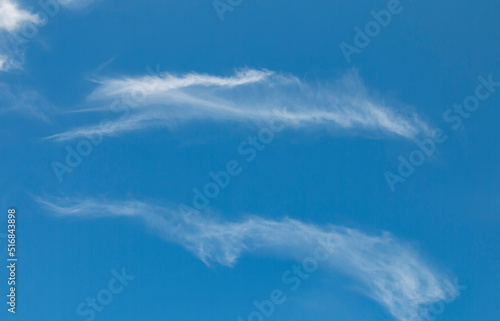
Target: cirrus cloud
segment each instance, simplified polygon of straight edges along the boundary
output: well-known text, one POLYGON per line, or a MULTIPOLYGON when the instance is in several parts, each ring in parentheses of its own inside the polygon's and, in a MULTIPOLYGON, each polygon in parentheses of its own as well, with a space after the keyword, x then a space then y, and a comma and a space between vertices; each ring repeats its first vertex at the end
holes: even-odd
MULTIPOLYGON (((106 78, 98 81, 99 85, 88 97, 88 107, 76 111, 91 113, 103 113, 120 109, 125 111, 124 116, 110 123, 110 134, 117 135, 129 132, 138 132, 156 127, 166 127, 171 128, 194 120, 262 123, 269 118, 277 115, 293 129, 318 128, 334 131, 341 130, 369 135, 375 133, 390 136, 412 139, 422 134, 428 134, 428 125, 409 107, 372 95, 354 70, 332 83, 311 84, 292 75, 265 70, 246 69, 236 71, 232 76, 219 76, 195 73, 180 75, 168 73, 130 77, 106 78)), ((99 124, 90 123, 47 137, 59 141, 64 141, 95 134, 102 134, 99 124)))
POLYGON ((418 309, 423 305, 427 305, 441 300, 451 299, 459 295, 459 291, 452 283, 450 277, 429 265, 417 252, 414 248, 386 232, 376 235, 369 235, 358 230, 340 226, 318 226, 287 218, 280 220, 273 220, 252 216, 240 221, 232 222, 210 218, 198 217, 187 224, 182 218, 182 214, 177 209, 135 200, 123 201, 111 201, 103 199, 50 198, 34 198, 54 215, 61 217, 97 218, 102 217, 125 217, 139 220, 167 241, 178 243, 208 265, 214 262, 231 267, 237 263, 238 258, 247 253, 255 255, 270 255, 300 260, 310 255, 315 247, 322 244, 332 252, 325 264, 325 268, 332 273, 343 273, 351 277, 361 285, 366 295, 385 307, 399 321, 416 321, 423 317, 418 309))

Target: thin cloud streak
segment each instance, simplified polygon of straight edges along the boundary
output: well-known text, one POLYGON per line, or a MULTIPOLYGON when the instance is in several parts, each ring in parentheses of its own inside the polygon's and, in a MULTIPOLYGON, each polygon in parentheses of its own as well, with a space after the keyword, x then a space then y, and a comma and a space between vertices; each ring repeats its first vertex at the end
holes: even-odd
MULTIPOLYGON (((171 127, 194 120, 227 121, 261 123, 278 114, 291 128, 321 128, 329 130, 346 130, 358 133, 375 132, 412 139, 429 131, 427 124, 414 113, 391 106, 381 99, 371 96, 356 72, 351 72, 333 84, 324 84, 313 86, 292 75, 278 73, 267 70, 244 69, 236 72, 234 76, 224 77, 203 74, 191 73, 179 76, 167 73, 157 76, 149 76, 110 78, 99 81, 99 87, 89 96, 88 103, 100 106, 96 108, 84 108, 88 112, 104 112, 121 108, 127 111, 128 115, 112 122, 110 134, 117 135, 128 132, 146 130, 152 127, 171 127)), ((47 137, 59 141, 65 141, 89 135, 102 134, 98 124, 90 124, 47 137)))
POLYGON ((179 244, 195 255, 207 265, 213 262, 228 266, 236 264, 239 257, 245 253, 293 258, 299 260, 311 255, 318 242, 327 244, 333 250, 324 266, 333 271, 341 271, 355 279, 362 285, 366 295, 383 305, 397 319, 403 321, 415 321, 420 319, 419 307, 458 296, 458 291, 451 283, 449 277, 437 271, 424 261, 412 247, 396 239, 387 232, 377 235, 368 235, 354 229, 332 225, 321 227, 286 218, 278 221, 255 217, 250 217, 238 222, 233 222, 199 217, 188 225, 183 221, 180 213, 174 209, 158 205, 153 205, 138 201, 111 201, 94 199, 48 198, 35 197, 37 201, 42 204, 54 215, 65 217, 133 217, 141 220, 165 240, 179 244))
POLYGON ((52 115, 57 108, 49 102, 39 93, 33 90, 6 84, 0 82, 0 101, 2 101, 2 105, 0 108, 0 116, 13 113, 19 113, 29 117, 33 117, 48 123, 52 122, 51 113, 52 115))

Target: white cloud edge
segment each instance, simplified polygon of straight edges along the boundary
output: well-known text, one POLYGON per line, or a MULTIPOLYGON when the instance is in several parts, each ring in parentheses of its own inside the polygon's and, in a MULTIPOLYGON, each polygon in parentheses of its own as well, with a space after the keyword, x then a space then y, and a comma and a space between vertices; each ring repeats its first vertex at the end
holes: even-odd
MULTIPOLYGON (((323 84, 316 88, 294 76, 289 74, 282 74, 267 70, 245 69, 235 71, 234 75, 226 77, 195 73, 188 73, 179 76, 171 73, 130 77, 106 78, 99 81, 99 85, 88 97, 88 104, 100 104, 99 108, 89 108, 84 111, 103 112, 116 111, 121 109, 128 114, 124 117, 119 117, 111 122, 112 130, 110 136, 162 126, 168 127, 197 119, 222 121, 248 121, 260 124, 285 106, 285 112, 281 112, 281 120, 296 128, 308 127, 357 131, 380 132, 390 135, 411 139, 421 134, 429 135, 429 126, 414 113, 405 112, 389 106, 384 101, 371 96, 357 73, 353 70, 334 84, 323 84)), ((101 130, 100 125, 94 123, 46 137, 58 141, 66 141, 91 135, 109 134, 101 130)))
POLYGON ((442 300, 452 299, 459 295, 458 289, 452 285, 449 277, 438 271, 423 260, 412 247, 396 239, 386 232, 379 236, 367 235, 358 230, 337 226, 320 227, 287 218, 280 221, 266 219, 254 216, 239 222, 230 222, 199 217, 188 225, 183 221, 178 210, 158 205, 153 205, 138 201, 109 201, 100 199, 48 198, 35 197, 35 200, 44 206, 54 215, 66 217, 75 216, 85 218, 94 217, 131 217, 138 218, 167 241, 178 243, 207 264, 213 262, 232 267, 241 255, 247 252, 258 254, 264 253, 281 257, 286 256, 298 260, 308 257, 320 239, 332 245, 334 250, 326 264, 329 269, 343 271, 362 284, 366 291, 366 295, 383 305, 399 321, 417 321, 422 317, 420 307, 442 300))
MULTIPOLYGON (((42 17, 43 15, 47 16, 45 9, 38 5, 36 9, 40 12, 34 13, 24 7, 21 1, 13 0, 0 0, 0 71, 5 72, 22 69, 24 62, 24 53, 26 45, 30 40, 22 35, 23 27, 31 23, 36 26, 40 26, 47 22, 42 17)), ((78 10, 88 6, 97 0, 54 0, 54 3, 49 3, 50 6, 57 4, 71 10, 78 10)), ((59 8, 49 10, 54 10, 54 12, 49 12, 51 16, 59 12, 59 8)))
POLYGON ((24 44, 18 40, 19 36, 24 26, 29 24, 40 25, 45 22, 39 14, 30 11, 24 8, 19 1, 13 0, 0 0, 0 71, 5 72, 17 69, 21 69, 24 61, 24 44))
POLYGON ((19 3, 13 0, 0 0, 0 31, 5 31, 12 34, 20 30, 25 24, 30 23, 39 24, 43 22, 40 16, 32 13, 27 10, 23 9, 19 3))
POLYGON ((0 55, 0 70, 6 70, 6 65, 4 68, 4 64, 6 64, 8 58, 5 56, 0 55))

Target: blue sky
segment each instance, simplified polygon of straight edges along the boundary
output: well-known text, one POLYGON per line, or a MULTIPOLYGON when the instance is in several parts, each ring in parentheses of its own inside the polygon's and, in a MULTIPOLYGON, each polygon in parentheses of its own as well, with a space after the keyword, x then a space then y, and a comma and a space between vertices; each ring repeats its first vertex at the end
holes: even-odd
MULTIPOLYGON (((0 0, 0 57, 1 205, 6 217, 0 221, 0 258, 6 263, 7 208, 17 209, 17 306, 15 316, 2 307, 1 320, 79 320, 325 320, 340 321, 417 320, 500 321, 499 181, 498 160, 500 86, 499 3, 464 1, 445 2, 403 1, 147 1, 34 1, 0 0)), ((8 269, 1 270, 1 291, 6 299, 8 269)))

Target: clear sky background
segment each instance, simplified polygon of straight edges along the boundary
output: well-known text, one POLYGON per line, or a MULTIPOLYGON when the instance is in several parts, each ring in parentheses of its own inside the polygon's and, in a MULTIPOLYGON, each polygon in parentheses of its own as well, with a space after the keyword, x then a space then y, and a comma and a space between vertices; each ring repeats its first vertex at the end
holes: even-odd
MULTIPOLYGON (((212 1, 65 1, 53 16, 43 15, 38 1, 0 0, 0 56, 1 208, 0 233, 7 233, 7 208, 17 208, 18 283, 16 315, 7 312, 7 269, 0 270, 1 320, 34 321, 88 320, 77 312, 77 306, 107 287, 113 272, 124 270, 136 277, 95 316, 95 320, 246 320, 256 308, 252 302, 267 300, 274 289, 282 290, 286 298, 265 320, 301 320, 342 321, 415 320, 416 304, 436 320, 471 321, 500 321, 500 220, 499 153, 500 86, 491 87, 490 95, 456 127, 442 115, 473 94, 483 78, 500 82, 500 3, 495 1, 401 1, 390 22, 347 62, 340 46, 342 42, 354 45, 355 30, 374 20, 371 11, 386 10, 390 1, 243 1, 219 17, 212 1), (317 236, 339 236, 338 250, 294 290, 282 280, 282 274, 312 255, 317 236), (193 206, 194 187, 200 190, 233 159, 243 170, 188 223, 179 214, 179 204, 193 206), (388 170, 398 176, 399 156, 406 158, 440 127, 447 138, 409 177, 391 187, 386 178, 388 170), (66 165, 67 148, 74 150, 103 118, 111 120, 113 128, 72 171, 57 175, 53 164, 66 165), (240 144, 269 126, 274 116, 285 126, 250 162, 238 150, 240 144), (113 102, 139 87, 139 97, 128 107, 112 109, 113 102), (37 32, 14 50, 12 44, 30 27, 35 25, 37 32), (443 284, 458 282, 450 293, 443 284), (149 69, 158 73, 147 78, 149 69)), ((7 262, 6 239, 0 234, 0 260, 7 262)))

